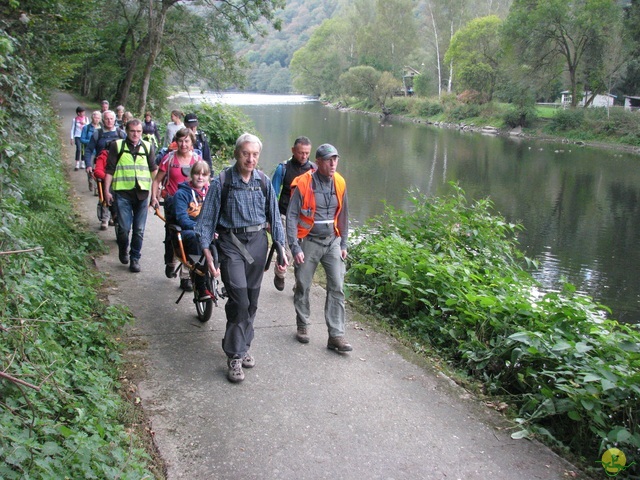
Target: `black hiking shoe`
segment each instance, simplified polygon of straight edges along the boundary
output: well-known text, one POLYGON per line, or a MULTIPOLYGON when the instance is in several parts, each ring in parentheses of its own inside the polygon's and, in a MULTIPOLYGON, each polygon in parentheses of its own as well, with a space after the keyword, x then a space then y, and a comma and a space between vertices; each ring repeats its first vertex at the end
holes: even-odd
POLYGON ((131 259, 129 269, 132 272, 137 273, 141 271, 139 260, 135 259, 131 259))

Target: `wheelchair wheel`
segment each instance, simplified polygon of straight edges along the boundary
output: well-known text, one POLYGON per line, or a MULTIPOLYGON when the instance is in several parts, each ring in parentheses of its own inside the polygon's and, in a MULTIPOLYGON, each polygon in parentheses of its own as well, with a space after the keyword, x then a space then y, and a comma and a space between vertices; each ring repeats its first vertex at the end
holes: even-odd
MULTIPOLYGON (((195 288, 195 281, 194 283, 194 301, 196 308, 198 320, 203 323, 209 321, 212 315, 214 303, 213 297, 203 301, 198 300, 198 295, 197 288, 195 288)), ((211 284, 210 277, 208 274, 206 277, 207 289, 211 292, 211 284)))
POLYGON ((200 301, 194 298, 194 302, 195 302, 198 320, 203 323, 207 322, 211 318, 213 309, 213 299, 208 299, 204 301, 200 301))

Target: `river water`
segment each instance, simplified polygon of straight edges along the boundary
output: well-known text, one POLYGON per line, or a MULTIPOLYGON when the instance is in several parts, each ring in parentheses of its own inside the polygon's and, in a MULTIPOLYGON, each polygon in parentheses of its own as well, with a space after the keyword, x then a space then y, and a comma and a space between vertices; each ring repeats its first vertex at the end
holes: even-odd
POLYGON ((492 136, 440 128, 398 120, 381 123, 378 117, 338 111, 306 97, 242 94, 205 95, 204 99, 237 105, 253 122, 264 145, 260 167, 270 175, 277 164, 290 156, 290 148, 296 136, 307 135, 315 147, 324 142, 334 144, 340 153, 341 161, 338 169, 347 179, 351 219, 359 223, 383 211, 383 200, 397 208, 411 208, 406 191, 413 187, 428 195, 440 195, 450 192, 449 182, 458 182, 470 199, 491 198, 497 212, 510 221, 522 224, 525 229, 518 237, 524 253, 539 262, 539 269, 533 273, 546 291, 559 290, 566 280, 612 310, 610 317, 628 323, 640 323, 640 253, 638 249, 640 237, 640 155, 564 144, 492 136))

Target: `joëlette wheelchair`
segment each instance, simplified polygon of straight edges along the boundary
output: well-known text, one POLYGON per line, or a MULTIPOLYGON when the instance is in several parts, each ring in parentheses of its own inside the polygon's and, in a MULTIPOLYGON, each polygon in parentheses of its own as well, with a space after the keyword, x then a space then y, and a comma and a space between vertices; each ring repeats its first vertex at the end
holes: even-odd
MULTIPOLYGON (((193 301, 196 307, 197 317, 200 322, 207 322, 211 318, 213 310, 213 305, 218 306, 218 300, 223 299, 227 297, 224 287, 219 291, 219 280, 212 277, 207 266, 204 254, 196 255, 186 253, 182 237, 182 230, 180 226, 170 223, 160 214, 159 209, 155 209, 155 215, 165 222, 170 238, 175 255, 180 260, 180 265, 176 268, 176 272, 182 268, 186 268, 189 272, 191 281, 194 286, 193 291, 193 301), (204 277, 204 287, 208 298, 202 298, 199 289, 194 287, 202 281, 202 277, 204 277)), ((210 247, 214 260, 215 267, 218 268, 218 254, 214 242, 210 247)), ((179 303, 187 290, 183 290, 175 303, 179 303)))

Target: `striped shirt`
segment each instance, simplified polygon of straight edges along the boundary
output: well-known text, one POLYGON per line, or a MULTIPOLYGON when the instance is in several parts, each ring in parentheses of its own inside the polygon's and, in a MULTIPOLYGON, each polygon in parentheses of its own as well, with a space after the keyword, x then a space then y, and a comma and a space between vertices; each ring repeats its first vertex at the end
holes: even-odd
POLYGON ((208 248, 212 241, 216 228, 222 228, 226 229, 248 227, 263 224, 268 222, 271 226, 271 233, 274 240, 284 245, 285 238, 278 208, 276 194, 268 177, 266 177, 266 200, 262 191, 262 184, 259 173, 254 170, 249 181, 245 183, 235 166, 226 172, 232 174, 225 209, 221 212, 221 200, 222 186, 219 175, 213 179, 205 199, 195 230, 200 236, 200 243, 203 248, 208 248))

